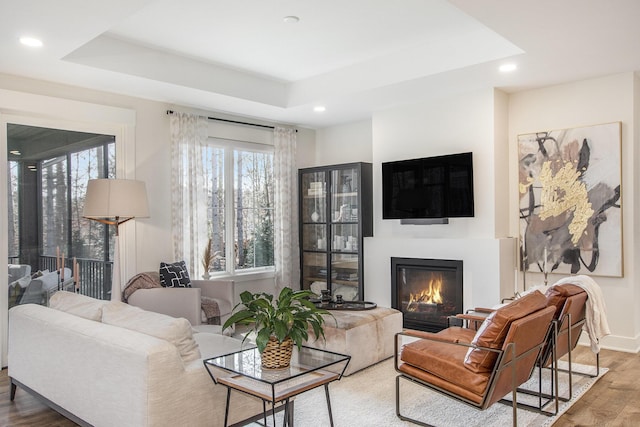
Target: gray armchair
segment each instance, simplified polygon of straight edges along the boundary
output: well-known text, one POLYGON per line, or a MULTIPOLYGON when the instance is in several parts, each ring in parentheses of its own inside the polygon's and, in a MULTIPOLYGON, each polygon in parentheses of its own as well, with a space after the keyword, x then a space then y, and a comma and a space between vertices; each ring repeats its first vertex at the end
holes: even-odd
POLYGON ((42 275, 29 281, 19 301, 16 301, 16 304, 26 304, 31 303, 43 305, 48 305, 48 302, 51 295, 60 289, 66 290, 72 292, 74 291, 74 285, 71 268, 64 267, 64 281, 60 284, 60 277, 57 271, 51 272, 47 271, 42 275))
POLYGON ((209 298, 217 303, 220 315, 220 325, 230 316, 234 305, 234 280, 191 280, 191 288, 168 288, 163 287, 147 289, 138 289, 128 297, 127 302, 132 305, 137 306, 143 309, 168 315, 174 317, 182 317, 187 319, 194 327, 203 324, 202 302, 209 298))
POLYGON ((8 264, 8 304, 9 308, 20 303, 20 301, 27 287, 31 280, 31 266, 24 264, 8 264))

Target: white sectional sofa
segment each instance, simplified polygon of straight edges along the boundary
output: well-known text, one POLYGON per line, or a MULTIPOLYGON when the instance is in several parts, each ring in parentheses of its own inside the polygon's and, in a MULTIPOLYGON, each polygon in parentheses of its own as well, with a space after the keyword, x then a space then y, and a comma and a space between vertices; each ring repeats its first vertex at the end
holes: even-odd
MULTIPOLYGON (((45 400, 52 407, 81 425, 125 427, 164 426, 223 426, 227 388, 213 383, 202 362, 206 358, 240 349, 241 341, 220 334, 193 333, 188 320, 150 312, 119 302, 101 301, 61 290, 52 296, 49 307, 32 304, 16 306, 9 311, 8 374, 11 380, 12 399, 20 399, 15 389, 24 389, 45 400)), ((239 392, 231 395, 230 425, 262 412, 262 402, 239 392)))

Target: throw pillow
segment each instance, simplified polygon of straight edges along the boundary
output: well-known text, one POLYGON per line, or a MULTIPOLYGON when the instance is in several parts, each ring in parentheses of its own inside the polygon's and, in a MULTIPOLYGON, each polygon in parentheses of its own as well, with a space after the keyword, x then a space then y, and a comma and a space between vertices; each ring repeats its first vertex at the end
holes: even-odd
POLYGON ((191 287, 190 278, 184 261, 180 261, 173 263, 169 263, 161 262, 159 272, 160 278, 160 282, 163 287, 191 287))
MULTIPOLYGON (((475 346, 496 349, 502 349, 506 337, 512 322, 546 307, 546 297, 540 292, 533 292, 513 301, 507 305, 492 312, 484 321, 476 333, 471 343, 475 346)), ((497 357, 497 353, 474 347, 470 347, 467 352, 464 363, 467 368, 473 372, 480 373, 484 373, 491 372, 496 361, 497 357)))
POLYGON ((31 275, 31 278, 34 279, 38 278, 49 272, 48 268, 47 270, 39 270, 31 275))

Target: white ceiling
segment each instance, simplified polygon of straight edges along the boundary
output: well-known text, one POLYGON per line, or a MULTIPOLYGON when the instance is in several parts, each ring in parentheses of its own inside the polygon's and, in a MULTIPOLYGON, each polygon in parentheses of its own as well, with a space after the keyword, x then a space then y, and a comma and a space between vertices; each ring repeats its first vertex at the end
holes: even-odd
POLYGON ((622 72, 640 70, 640 0, 238 0, 232 1, 210 0, 0 0, 0 72, 136 96, 209 111, 218 111, 296 125, 317 128, 368 118, 375 111, 480 88, 497 87, 508 92, 622 72), (17 41, 22 34, 42 38, 44 46, 38 49, 22 47, 17 41), (505 61, 518 63, 518 71, 501 75, 496 68, 505 61), (284 16, 299 16, 299 23, 284 23, 284 16), (315 105, 326 105, 325 113, 312 112, 315 105))

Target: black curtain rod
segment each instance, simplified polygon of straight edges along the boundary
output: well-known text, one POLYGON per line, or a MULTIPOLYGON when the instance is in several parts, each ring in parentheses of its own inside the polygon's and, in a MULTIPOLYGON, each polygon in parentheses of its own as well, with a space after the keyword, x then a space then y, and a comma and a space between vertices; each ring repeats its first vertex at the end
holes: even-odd
MULTIPOLYGON (((275 126, 265 125, 246 122, 232 120, 213 117, 205 117, 209 120, 212 120, 230 123, 251 126, 271 129, 275 129, 275 126)), ((167 110, 167 114, 170 115, 174 114, 174 110, 167 110)), ((297 128, 295 131, 297 132, 297 128)))

